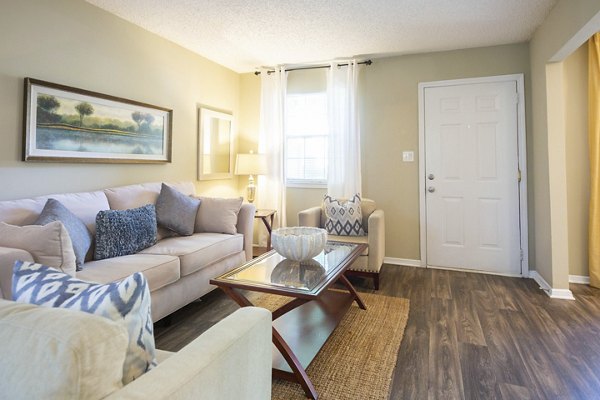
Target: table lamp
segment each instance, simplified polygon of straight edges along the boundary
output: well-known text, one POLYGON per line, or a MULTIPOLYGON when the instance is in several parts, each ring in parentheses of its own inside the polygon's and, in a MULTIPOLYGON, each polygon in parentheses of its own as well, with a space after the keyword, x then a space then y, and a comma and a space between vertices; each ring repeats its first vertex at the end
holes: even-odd
POLYGON ((266 155, 262 154, 256 154, 252 152, 246 154, 237 154, 236 160, 235 173, 237 175, 249 175, 249 183, 247 189, 247 200, 251 203, 255 200, 256 188, 254 180, 254 175, 265 175, 267 172, 267 162, 266 155))

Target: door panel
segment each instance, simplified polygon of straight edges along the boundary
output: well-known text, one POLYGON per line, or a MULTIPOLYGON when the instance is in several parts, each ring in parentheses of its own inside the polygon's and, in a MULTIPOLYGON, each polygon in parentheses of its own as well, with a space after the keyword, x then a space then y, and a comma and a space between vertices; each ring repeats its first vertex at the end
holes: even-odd
POLYGON ((516 82, 500 82, 424 88, 425 120, 425 135, 427 262, 430 266, 470 269, 509 274, 520 274, 519 190, 518 185, 518 148, 516 82))

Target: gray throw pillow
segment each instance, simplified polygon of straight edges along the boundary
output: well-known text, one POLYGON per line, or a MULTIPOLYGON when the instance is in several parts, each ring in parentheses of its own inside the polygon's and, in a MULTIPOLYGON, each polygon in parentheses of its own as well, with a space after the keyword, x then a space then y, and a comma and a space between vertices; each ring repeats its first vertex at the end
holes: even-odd
POLYGON ((157 227, 155 209, 154 205, 149 204, 142 207, 126 210, 110 210, 100 211, 96 217, 96 244, 94 258, 98 260, 132 254, 136 253, 155 244, 157 235, 157 227))
POLYGON ((46 225, 51 222, 60 221, 66 229, 70 237, 72 244, 76 260, 76 271, 81 270, 87 253, 90 248, 93 239, 92 235, 84 223, 74 214, 70 211, 61 203, 57 200, 50 198, 47 201, 40 215, 34 223, 34 225, 46 225))
POLYGON ((196 217, 195 228, 195 232, 207 232, 233 234, 237 234, 237 218, 244 198, 220 198, 200 197, 201 203, 196 217))
POLYGON ((158 225, 168 229, 182 236, 191 236, 194 232, 195 220, 201 201, 195 198, 187 196, 173 188, 163 183, 161 187, 161 191, 156 202, 156 217, 158 225))

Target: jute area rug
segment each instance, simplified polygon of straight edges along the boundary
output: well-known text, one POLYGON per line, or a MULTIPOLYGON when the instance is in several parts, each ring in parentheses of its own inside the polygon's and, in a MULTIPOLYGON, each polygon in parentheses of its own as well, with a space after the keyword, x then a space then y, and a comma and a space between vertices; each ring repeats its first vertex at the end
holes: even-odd
MULTIPOLYGON (((307 372, 321 400, 388 400, 395 364, 409 314, 409 300, 373 294, 360 293, 367 307, 366 311, 362 310, 354 303, 348 311, 345 317, 308 368, 307 372)), ((302 400, 307 399, 300 385, 282 380, 274 379, 272 393, 272 400, 302 400)), ((273 310, 290 300, 279 296, 263 295, 252 300, 255 305, 273 310)))

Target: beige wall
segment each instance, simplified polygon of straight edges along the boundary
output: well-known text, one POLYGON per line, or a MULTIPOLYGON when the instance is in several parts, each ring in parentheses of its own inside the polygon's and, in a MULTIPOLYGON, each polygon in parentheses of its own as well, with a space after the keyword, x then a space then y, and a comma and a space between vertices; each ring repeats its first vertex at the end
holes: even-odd
POLYGON ((530 173, 534 196, 535 209, 534 218, 536 263, 532 266, 551 287, 558 289, 568 289, 568 281, 570 257, 569 219, 567 209, 567 160, 566 149, 567 137, 565 121, 564 92, 564 63, 550 63, 550 61, 561 61, 570 53, 574 51, 594 32, 600 29, 600 3, 596 0, 559 0, 544 22, 536 31, 530 43, 532 94, 532 156, 529 164, 534 169, 530 173))
MULTIPOLYGON (((240 76, 235 73, 83 1, 69 0, 3 0, 0 15, 0 134, 0 200, 59 192, 81 191, 131 183, 167 180, 196 180, 197 118, 197 104, 204 104, 215 108, 232 111, 235 118, 239 116, 240 76), (23 77, 31 77, 170 108, 174 110, 172 163, 156 165, 46 163, 21 162, 23 83, 23 77)), ((238 183, 236 179, 196 182, 201 193, 217 195, 238 195, 238 183)))
POLYGON ((362 149, 363 167, 363 196, 374 199, 386 213, 386 256, 407 259, 420 259, 419 227, 418 134, 418 83, 443 80, 523 73, 525 77, 526 109, 529 109, 529 56, 527 44, 510 45, 405 56, 375 60, 373 64, 364 70, 363 78, 362 149), (415 162, 407 163, 401 161, 401 153, 408 150, 415 151, 415 162))
MULTIPOLYGON (((386 256, 407 259, 420 259, 419 228, 418 161, 418 82, 510 74, 525 73, 527 108, 529 108, 529 56, 527 43, 511 45, 377 59, 368 67, 363 67, 360 80, 361 94, 361 127, 363 186, 363 195, 376 201, 386 214, 386 256), (403 149, 415 151, 415 162, 405 163, 400 162, 403 149)), ((288 225, 296 224, 298 211, 319 204, 326 189, 287 188, 288 225)), ((288 92, 294 92, 304 87, 308 92, 325 87, 324 72, 291 72, 289 76, 288 92)), ((260 85, 254 85, 255 94, 243 93, 258 102, 260 97, 260 85)), ((257 79, 253 76, 245 75, 241 81, 257 79)))
POLYGON ((569 248, 569 275, 588 276, 588 241, 589 191, 588 114, 588 51, 586 43, 564 61, 564 95, 566 138, 566 162, 569 248))

